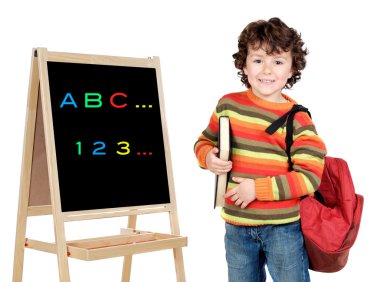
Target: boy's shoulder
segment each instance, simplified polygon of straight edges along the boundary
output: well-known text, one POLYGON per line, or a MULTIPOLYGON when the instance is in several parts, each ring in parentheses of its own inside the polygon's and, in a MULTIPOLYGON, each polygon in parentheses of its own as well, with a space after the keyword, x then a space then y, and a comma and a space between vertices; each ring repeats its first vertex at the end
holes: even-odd
POLYGON ((233 100, 237 102, 243 100, 245 100, 247 97, 247 90, 243 90, 245 91, 233 92, 229 93, 222 96, 219 100, 219 104, 225 102, 232 100, 233 100))
POLYGON ((313 121, 309 115, 305 112, 297 112, 294 117, 294 119, 298 125, 302 127, 303 126, 309 126, 314 125, 313 121))

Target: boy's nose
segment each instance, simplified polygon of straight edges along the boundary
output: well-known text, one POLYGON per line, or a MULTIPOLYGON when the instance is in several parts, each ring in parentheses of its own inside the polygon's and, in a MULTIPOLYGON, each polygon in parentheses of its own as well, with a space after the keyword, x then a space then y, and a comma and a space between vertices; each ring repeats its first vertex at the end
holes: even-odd
POLYGON ((263 73, 266 74, 271 74, 271 65, 267 63, 264 63, 263 66, 263 73))

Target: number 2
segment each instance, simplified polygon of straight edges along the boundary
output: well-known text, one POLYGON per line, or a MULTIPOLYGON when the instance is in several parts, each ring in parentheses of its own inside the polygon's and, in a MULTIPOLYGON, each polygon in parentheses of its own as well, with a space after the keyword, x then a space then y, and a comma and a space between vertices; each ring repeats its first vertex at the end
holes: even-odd
POLYGON ((93 151, 93 155, 106 155, 106 152, 101 150, 104 150, 106 146, 104 142, 100 141, 96 141, 98 142, 94 142, 93 145, 95 146, 99 145, 99 147, 95 148, 93 151))

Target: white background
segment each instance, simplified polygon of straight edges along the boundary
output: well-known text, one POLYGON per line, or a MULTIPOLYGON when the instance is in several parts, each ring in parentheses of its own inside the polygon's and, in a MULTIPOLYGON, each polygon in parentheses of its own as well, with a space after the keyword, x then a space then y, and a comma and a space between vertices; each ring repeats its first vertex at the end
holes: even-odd
MULTIPOLYGON (((302 79, 288 94, 298 102, 309 107, 318 130, 328 148, 329 155, 344 157, 349 163, 357 192, 365 196, 365 204, 360 233, 350 255, 347 267, 335 274, 323 274, 311 272, 312 281, 373 281, 377 279, 379 246, 375 229, 379 221, 379 154, 378 129, 379 113, 377 105, 380 61, 378 31, 380 21, 374 1, 263 1, 111 1, 41 1, 14 1, 0 3, 1 56, 0 67, 0 126, 0 210, 0 282, 12 281, 13 255, 18 203, 20 173, 30 62, 33 47, 44 47, 54 51, 136 57, 160 56, 168 126, 181 232, 188 237, 189 246, 183 249, 187 282, 227 281, 223 239, 224 225, 217 210, 213 209, 214 176, 198 168, 193 153, 193 144, 206 125, 219 97, 223 94, 244 89, 236 73, 231 55, 236 51, 238 34, 250 21, 277 16, 300 32, 310 52, 302 79)), ((174 265, 171 250, 134 256, 132 281, 175 281, 174 265)), ((118 258, 91 262, 70 259, 71 281, 120 281, 122 260, 118 258)), ((56 256, 27 249, 25 256, 24 281, 59 281, 56 256)), ((67 239, 84 238, 106 234, 117 234, 120 227, 126 226, 127 218, 85 221, 65 224, 67 239)), ((53 241, 53 228, 51 216, 28 219, 27 236, 36 239, 53 241)), ((138 219, 138 228, 144 230, 169 232, 168 215, 142 216, 138 219)))

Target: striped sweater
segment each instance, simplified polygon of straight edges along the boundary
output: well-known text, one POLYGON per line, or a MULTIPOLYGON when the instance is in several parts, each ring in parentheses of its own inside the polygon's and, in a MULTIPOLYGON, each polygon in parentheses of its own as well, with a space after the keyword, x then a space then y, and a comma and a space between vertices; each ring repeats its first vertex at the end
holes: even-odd
POLYGON ((293 171, 288 171, 288 166, 285 141, 286 131, 285 125, 278 129, 272 136, 264 131, 272 122, 290 110, 296 102, 284 94, 281 94, 289 103, 277 103, 264 100, 253 94, 251 88, 246 91, 229 94, 224 96, 220 99, 207 127, 195 143, 194 149, 199 165, 203 168, 207 168, 205 160, 208 152, 217 145, 218 127, 218 118, 223 115, 230 118, 232 141, 231 161, 233 165, 228 181, 227 190, 234 188, 238 184, 231 180, 233 176, 255 179, 256 199, 244 209, 234 205, 230 199, 226 199, 225 204, 221 212, 222 218, 229 223, 237 225, 248 225, 281 224, 293 222, 299 219, 299 205, 300 197, 314 192, 319 186, 324 164, 324 157, 326 153, 325 145, 318 135, 311 119, 306 113, 300 112, 295 115, 294 122, 294 142, 291 149, 291 156, 293 164, 293 171))

